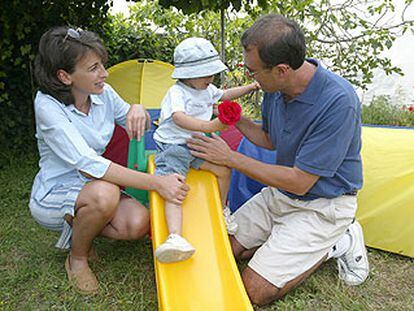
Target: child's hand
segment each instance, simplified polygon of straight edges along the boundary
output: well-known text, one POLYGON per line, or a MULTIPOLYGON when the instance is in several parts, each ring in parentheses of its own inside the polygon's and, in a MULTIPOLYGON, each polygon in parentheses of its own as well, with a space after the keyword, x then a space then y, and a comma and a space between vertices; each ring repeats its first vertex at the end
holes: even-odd
POLYGON ((250 84, 251 88, 251 92, 252 91, 260 90, 261 88, 260 84, 256 81, 250 84))
POLYGON ((218 104, 213 104, 213 115, 217 117, 219 114, 218 108, 218 104))
POLYGON ((212 124, 212 128, 211 132, 222 131, 228 129, 228 125, 225 124, 220 121, 219 118, 217 118, 209 122, 213 123, 212 124))

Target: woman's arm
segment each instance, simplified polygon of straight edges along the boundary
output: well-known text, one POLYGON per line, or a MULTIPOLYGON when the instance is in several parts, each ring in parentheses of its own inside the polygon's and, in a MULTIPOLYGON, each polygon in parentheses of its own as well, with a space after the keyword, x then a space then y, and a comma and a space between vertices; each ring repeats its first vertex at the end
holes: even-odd
POLYGON ((55 102, 45 101, 40 103, 35 103, 35 111, 39 134, 55 155, 72 168, 91 178, 98 179, 102 179, 121 186, 131 187, 149 190, 155 190, 167 200, 180 204, 184 200, 188 187, 184 182, 184 178, 178 175, 174 175, 163 177, 154 176, 134 171, 113 163, 107 159, 97 154, 95 150, 89 146, 77 128, 66 113, 62 105, 55 102))
POLYGON ((149 114, 143 105, 134 104, 131 105, 126 117, 126 131, 130 139, 135 138, 139 140, 145 133, 145 129, 150 127, 151 123, 151 118, 149 114))
POLYGON ((114 115, 116 123, 124 127, 130 139, 135 138, 140 139, 145 133, 145 129, 150 127, 151 121, 150 115, 142 104, 129 104, 124 101, 119 95, 110 85, 106 84, 105 86, 106 94, 106 100, 107 104, 112 104, 114 111, 114 115))
POLYGON ((125 187, 131 187, 139 189, 156 191, 166 200, 175 204, 181 205, 186 197, 189 188, 185 183, 185 179, 182 175, 175 174, 164 176, 159 176, 147 174, 129 169, 115 163, 111 163, 103 177, 100 179, 125 187))

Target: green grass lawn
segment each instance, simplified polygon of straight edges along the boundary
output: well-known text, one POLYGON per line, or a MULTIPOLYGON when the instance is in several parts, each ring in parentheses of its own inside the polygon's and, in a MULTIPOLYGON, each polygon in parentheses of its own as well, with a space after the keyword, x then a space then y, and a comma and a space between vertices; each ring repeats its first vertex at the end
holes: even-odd
MULTIPOLYGON (((37 161, 34 156, 27 155, 12 160, 0 170, 0 310, 157 310, 156 288, 152 260, 151 244, 148 239, 131 242, 110 241, 105 239, 97 239, 95 245, 101 260, 91 265, 101 283, 101 292, 93 297, 84 297, 72 290, 67 281, 64 266, 66 253, 59 251, 53 247, 57 234, 41 228, 29 215, 28 204, 32 180, 37 170, 37 161)), ((370 249, 369 256, 371 267, 370 277, 363 285, 356 287, 347 287, 338 280, 335 261, 330 261, 283 300, 256 310, 414 310, 414 259, 370 249)))

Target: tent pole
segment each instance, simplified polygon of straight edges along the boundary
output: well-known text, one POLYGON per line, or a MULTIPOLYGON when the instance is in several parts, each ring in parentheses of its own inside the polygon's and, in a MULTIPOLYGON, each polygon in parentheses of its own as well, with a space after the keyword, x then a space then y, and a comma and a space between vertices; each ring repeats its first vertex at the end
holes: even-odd
MULTIPOLYGON (((222 7, 220 11, 221 15, 221 58, 223 63, 226 64, 225 45, 225 9, 223 8, 222 7)), ((220 77, 221 87, 224 87, 225 85, 225 72, 221 72, 220 77)))

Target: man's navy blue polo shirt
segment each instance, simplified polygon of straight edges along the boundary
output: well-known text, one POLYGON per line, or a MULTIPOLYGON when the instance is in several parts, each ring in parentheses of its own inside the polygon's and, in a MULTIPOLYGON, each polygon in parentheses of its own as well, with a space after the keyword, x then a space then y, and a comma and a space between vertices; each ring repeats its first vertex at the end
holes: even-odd
POLYGON ((269 134, 277 153, 276 164, 291 167, 295 166, 306 172, 320 176, 319 179, 306 195, 300 196, 281 190, 285 194, 292 198, 304 200, 310 200, 318 198, 333 198, 360 189, 362 185, 362 166, 360 154, 361 146, 361 105, 355 90, 347 80, 323 68, 317 60, 309 59, 308 61, 317 66, 316 71, 305 91, 297 97, 286 103, 282 93, 265 93, 262 105, 263 130, 269 134))

